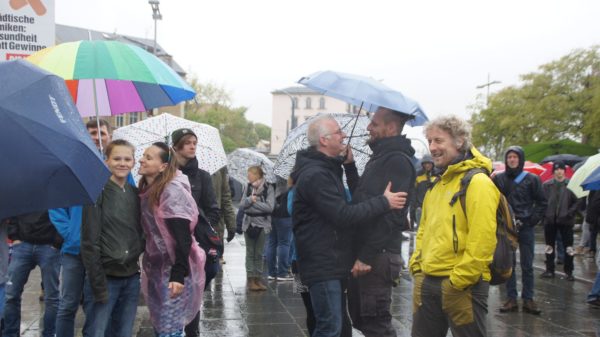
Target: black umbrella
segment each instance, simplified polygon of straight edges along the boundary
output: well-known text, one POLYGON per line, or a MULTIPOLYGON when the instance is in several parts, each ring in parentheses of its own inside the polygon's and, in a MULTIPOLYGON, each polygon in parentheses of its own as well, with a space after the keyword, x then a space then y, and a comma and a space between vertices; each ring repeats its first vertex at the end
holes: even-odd
POLYGON ((544 158, 541 162, 541 164, 543 164, 549 162, 555 162, 559 161, 564 163, 572 167, 578 163, 584 160, 584 157, 572 154, 557 154, 555 155, 551 155, 544 158))

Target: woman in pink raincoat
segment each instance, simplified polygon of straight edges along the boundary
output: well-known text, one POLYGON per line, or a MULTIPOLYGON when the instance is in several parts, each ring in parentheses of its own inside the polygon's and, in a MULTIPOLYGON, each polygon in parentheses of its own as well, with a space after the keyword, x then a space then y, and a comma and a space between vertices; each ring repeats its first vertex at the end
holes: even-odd
POLYGON ((205 280, 204 270, 205 254, 193 237, 193 230, 196 225, 198 212, 196 204, 191 195, 188 178, 179 171, 173 153, 165 143, 160 142, 154 144, 146 149, 140 162, 139 174, 143 177, 140 181, 141 217, 142 226, 146 235, 146 245, 142 265, 142 289, 150 314, 151 323, 159 337, 184 336, 183 327, 192 320, 200 308, 205 280))

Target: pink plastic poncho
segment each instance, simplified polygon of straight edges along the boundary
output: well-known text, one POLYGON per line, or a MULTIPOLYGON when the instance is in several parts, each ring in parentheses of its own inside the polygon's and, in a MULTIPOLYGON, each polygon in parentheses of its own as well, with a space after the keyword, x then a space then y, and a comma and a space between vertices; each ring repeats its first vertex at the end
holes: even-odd
POLYGON ((200 309, 205 282, 204 266, 206 258, 204 251, 200 248, 193 235, 193 230, 197 223, 198 212, 196 204, 192 196, 188 178, 178 171, 176 177, 169 183, 161 194, 159 203, 152 211, 149 206, 147 193, 140 194, 141 202, 141 221, 146 237, 146 243, 145 252, 143 256, 141 281, 142 291, 149 310, 151 323, 158 333, 168 333, 183 329, 185 325, 193 319, 200 309), (175 242, 165 222, 169 218, 180 218, 190 220, 190 234, 192 238, 192 245, 189 256, 189 275, 185 277, 184 292, 177 297, 170 299, 168 286, 171 268, 175 261, 175 242))

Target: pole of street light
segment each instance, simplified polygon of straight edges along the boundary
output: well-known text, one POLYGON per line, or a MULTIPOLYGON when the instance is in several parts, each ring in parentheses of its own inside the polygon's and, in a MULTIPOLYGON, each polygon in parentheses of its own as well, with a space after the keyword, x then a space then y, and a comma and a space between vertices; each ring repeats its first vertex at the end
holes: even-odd
POLYGON ((159 5, 160 1, 158 0, 149 0, 148 2, 151 6, 153 12, 154 28, 154 37, 153 54, 157 56, 157 22, 158 20, 162 20, 162 15, 160 12, 159 5))
POLYGON ((487 82, 487 83, 480 85, 479 85, 475 88, 479 89, 486 88, 487 86, 486 103, 486 109, 489 105, 489 100, 490 86, 495 84, 499 84, 502 82, 498 81, 490 81, 490 73, 488 73, 487 82))
POLYGON ((295 102, 294 98, 290 93, 283 89, 280 89, 281 93, 282 92, 290 98, 291 102, 291 118, 290 127, 288 131, 287 129, 286 136, 288 135, 290 130, 292 130, 296 127, 295 108, 296 103, 295 102))

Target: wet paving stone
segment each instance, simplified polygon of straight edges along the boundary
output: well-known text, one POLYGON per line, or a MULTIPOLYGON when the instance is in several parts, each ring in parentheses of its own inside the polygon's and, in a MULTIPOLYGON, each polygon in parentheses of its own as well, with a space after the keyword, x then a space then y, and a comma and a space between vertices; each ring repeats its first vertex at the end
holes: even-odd
MULTIPOLYGON (((282 336, 286 337, 307 336, 305 309, 300 295, 293 293, 292 282, 265 281, 268 291, 251 292, 246 289, 245 258, 245 249, 242 237, 238 236, 226 246, 225 258, 227 262, 204 295, 200 329, 202 337, 282 336)), ((497 311, 506 298, 505 286, 490 287, 488 302, 488 337, 577 336, 600 336, 600 309, 589 306, 585 301, 597 269, 593 259, 581 256, 574 257, 576 282, 568 282, 562 278, 561 266, 557 266, 555 279, 543 279, 539 277, 544 268, 543 235, 538 227, 535 262, 535 299, 543 312, 539 317, 522 312, 503 314, 497 311)), ((38 270, 34 270, 31 275, 23 296, 21 329, 22 336, 37 337, 41 333, 40 318, 43 312, 43 302, 38 301, 40 279, 38 270)), ((410 336, 412 321, 412 281, 410 275, 403 271, 401 283, 393 290, 392 299, 393 324, 399 337, 410 336)), ((155 337, 149 321, 147 309, 141 301, 135 323, 135 337, 155 337)), ((81 336, 84 317, 80 309, 76 320, 77 336, 81 336)), ((413 242, 407 240, 403 246, 403 258, 407 261, 413 242)), ((520 268, 516 268, 520 288, 520 268)))

